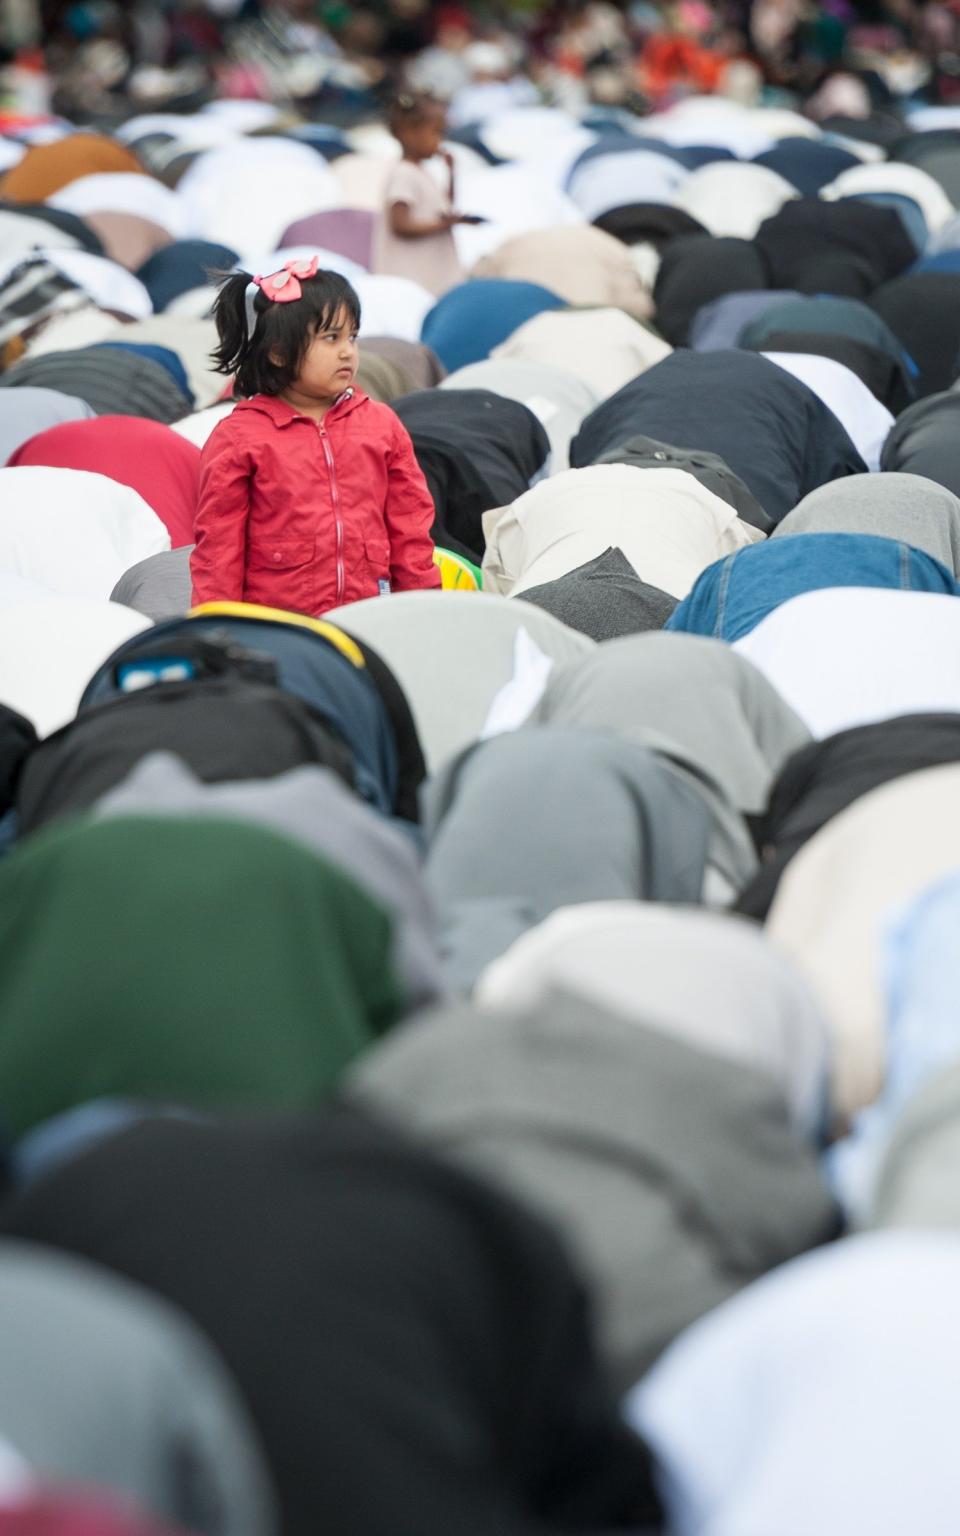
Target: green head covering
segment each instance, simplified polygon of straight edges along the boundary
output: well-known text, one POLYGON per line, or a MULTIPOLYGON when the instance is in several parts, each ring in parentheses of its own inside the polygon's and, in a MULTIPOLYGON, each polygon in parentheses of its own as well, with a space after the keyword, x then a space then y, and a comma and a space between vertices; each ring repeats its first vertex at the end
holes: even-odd
POLYGON ((96 1097, 120 1094, 206 1106, 311 1107, 325 1098, 344 1066, 399 1017, 405 1004, 391 965, 392 933, 390 917, 333 864, 274 833, 239 821, 131 817, 101 822, 74 822, 32 839, 0 865, 0 1118, 18 1135, 53 1114, 96 1097))

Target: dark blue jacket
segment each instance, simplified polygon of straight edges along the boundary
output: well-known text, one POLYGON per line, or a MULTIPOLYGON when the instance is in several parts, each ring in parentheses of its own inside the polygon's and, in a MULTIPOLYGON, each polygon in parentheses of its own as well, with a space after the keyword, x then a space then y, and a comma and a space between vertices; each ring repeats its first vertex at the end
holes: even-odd
POLYGON ((570 447, 571 466, 592 465, 639 433, 678 448, 705 450, 719 454, 748 487, 773 523, 777 522, 809 492, 846 474, 866 472, 865 464, 842 425, 813 391, 775 364, 757 354, 741 350, 677 351, 633 380, 594 410, 585 420, 570 447))

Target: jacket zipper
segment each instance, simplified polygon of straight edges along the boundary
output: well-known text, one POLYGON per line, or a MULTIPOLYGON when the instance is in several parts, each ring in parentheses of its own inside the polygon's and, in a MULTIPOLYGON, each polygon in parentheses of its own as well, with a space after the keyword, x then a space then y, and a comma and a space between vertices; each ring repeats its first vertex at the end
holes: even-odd
POLYGON ((318 428, 326 461, 335 521, 336 543, 336 600, 338 607, 341 603, 344 595, 343 536, 343 526, 340 514, 340 501, 334 456, 324 425, 320 422, 318 428))

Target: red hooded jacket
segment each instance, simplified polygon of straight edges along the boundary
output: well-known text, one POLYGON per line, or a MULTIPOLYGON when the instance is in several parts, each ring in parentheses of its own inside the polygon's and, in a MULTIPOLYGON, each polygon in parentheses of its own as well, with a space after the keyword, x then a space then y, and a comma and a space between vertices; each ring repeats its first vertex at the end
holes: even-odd
POLYGON ((435 509, 407 432, 393 411, 354 389, 335 402, 321 423, 298 413, 281 398, 263 395, 240 401, 230 416, 216 427, 203 450, 192 569, 194 604, 231 599, 313 615, 386 591, 441 586, 430 535, 435 509))

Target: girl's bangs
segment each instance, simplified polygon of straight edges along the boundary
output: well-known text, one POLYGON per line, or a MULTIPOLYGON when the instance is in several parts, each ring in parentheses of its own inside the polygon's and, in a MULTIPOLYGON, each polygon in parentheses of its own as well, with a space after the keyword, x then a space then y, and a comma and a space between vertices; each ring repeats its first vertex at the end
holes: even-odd
POLYGON ((341 323, 349 320, 355 329, 359 324, 359 316, 353 306, 341 295, 332 298, 316 294, 313 305, 314 315, 310 325, 315 335, 340 328, 337 323, 343 316, 341 323))

